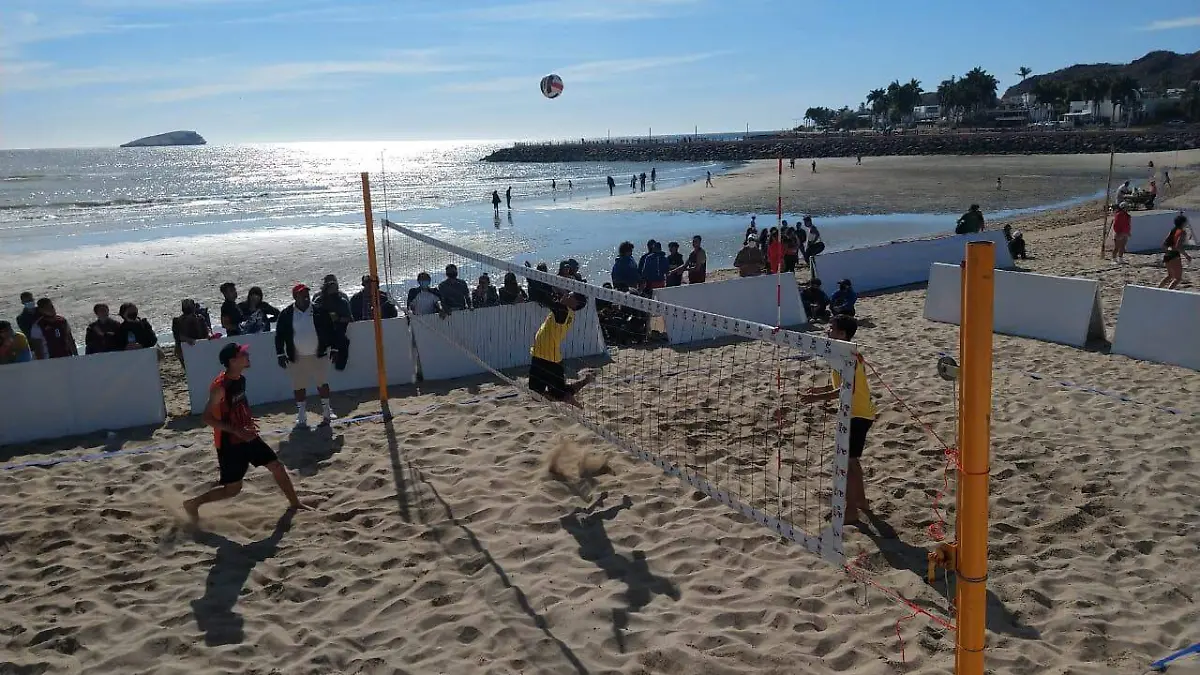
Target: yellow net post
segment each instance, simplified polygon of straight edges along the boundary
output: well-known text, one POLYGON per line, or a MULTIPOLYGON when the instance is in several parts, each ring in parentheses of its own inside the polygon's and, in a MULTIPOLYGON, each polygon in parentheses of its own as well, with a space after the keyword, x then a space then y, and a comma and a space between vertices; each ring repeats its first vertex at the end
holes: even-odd
POLYGON ((989 242, 971 242, 967 246, 961 328, 962 333, 961 396, 961 440, 959 482, 959 504, 956 565, 957 581, 956 595, 957 623, 955 671, 957 675, 983 675, 986 638, 986 592, 987 572, 991 385, 993 330, 994 244, 989 242))
POLYGON ((379 292, 379 281, 369 176, 368 172, 361 172, 361 178, 365 221, 369 271, 372 286, 369 300, 372 308, 378 377, 379 397, 382 410, 386 418, 390 412, 388 402, 387 379, 383 339, 382 320, 379 292))

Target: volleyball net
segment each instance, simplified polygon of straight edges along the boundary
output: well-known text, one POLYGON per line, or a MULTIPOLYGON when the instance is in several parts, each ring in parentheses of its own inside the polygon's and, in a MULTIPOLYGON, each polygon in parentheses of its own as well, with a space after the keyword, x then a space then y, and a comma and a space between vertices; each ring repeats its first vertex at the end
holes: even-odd
POLYGON ((539 267, 538 261, 505 261, 384 220, 387 232, 386 275, 399 305, 407 309, 419 359, 418 371, 426 382, 485 374, 502 380, 533 399, 550 400, 528 387, 532 345, 542 324, 555 321, 555 300, 575 293, 587 299, 575 311, 561 344, 562 376, 572 384, 587 375, 595 379, 575 396, 580 407, 553 401, 556 409, 619 448, 840 567, 845 564, 842 528, 845 514, 850 412, 857 355, 855 345, 683 307, 579 278, 569 264, 539 267), (831 400, 816 403, 805 397, 813 388, 831 390, 831 400), (416 277, 428 274, 429 291, 421 290, 416 277), (840 387, 832 390, 832 372, 840 373, 840 387))

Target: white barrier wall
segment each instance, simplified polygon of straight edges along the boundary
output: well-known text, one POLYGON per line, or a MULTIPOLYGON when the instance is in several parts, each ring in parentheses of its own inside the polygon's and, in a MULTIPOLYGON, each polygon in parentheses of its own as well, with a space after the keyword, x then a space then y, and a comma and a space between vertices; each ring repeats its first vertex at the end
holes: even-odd
POLYGON ((1127 285, 1124 289, 1111 352, 1138 359, 1180 366, 1200 371, 1200 293, 1127 285))
MULTIPOLYGON (((287 371, 278 366, 274 342, 275 332, 203 341, 183 346, 192 414, 203 412, 211 382, 223 369, 217 357, 221 348, 232 340, 250 346, 251 367, 247 372, 247 399, 253 405, 293 399, 291 379, 287 371)), ((334 392, 375 387, 378 382, 373 323, 365 321, 349 324, 350 352, 346 369, 340 372, 330 365, 329 385, 334 392)), ((389 384, 409 384, 415 380, 411 335, 407 320, 401 318, 382 321, 386 366, 389 384)))
MULTIPOLYGON (((427 381, 451 379, 484 373, 485 369, 448 341, 448 335, 497 370, 530 364, 530 350, 537 331, 549 314, 549 310, 535 303, 520 304, 453 312, 445 320, 436 314, 411 317, 413 334, 423 377, 427 381)), ((589 299, 588 305, 577 311, 575 321, 562 347, 564 359, 603 354, 606 350, 593 299, 589 299)))
POLYGON ((919 283, 927 281, 931 263, 959 264, 965 257, 965 247, 968 242, 989 241, 995 243, 995 265, 997 269, 1013 268, 1013 263, 1002 230, 991 230, 971 235, 951 235, 933 239, 902 241, 818 255, 816 259, 816 275, 828 289, 836 289, 836 282, 845 278, 851 279, 855 290, 859 293, 919 283))
MULTIPOLYGON (((1126 248, 1130 252, 1143 252, 1162 251, 1162 243, 1173 228, 1173 221, 1180 211, 1172 210, 1154 210, 1156 211, 1131 212, 1131 236, 1126 248)), ((1192 211, 1184 211, 1194 231, 1200 224, 1197 220, 1200 216, 1200 212, 1192 211)), ((1109 245, 1111 250, 1112 234, 1110 230, 1109 237, 1109 245)))
POLYGON ((141 349, 0 366, 0 391, 4 392, 4 401, 0 406, 0 445, 163 423, 166 418, 157 349, 141 349))
MULTIPOLYGON (((1091 339, 1105 339, 1105 330, 1099 302, 1099 281, 997 270, 995 274, 994 297, 994 332, 1082 347, 1091 339)), ((960 265, 932 264, 930 271, 924 313, 925 318, 934 321, 956 324, 960 322, 960 300, 961 269, 960 265)))
MULTIPOLYGON (((775 326, 781 309, 781 326, 792 326, 804 324, 808 321, 801 302, 797 284, 793 275, 787 274, 782 276, 781 301, 777 307, 777 279, 775 275, 764 275, 658 289, 654 291, 654 299, 664 302, 724 316, 775 326)), ((727 333, 714 328, 703 328, 692 322, 683 322, 672 316, 664 316, 664 322, 671 345, 717 338, 727 333)))

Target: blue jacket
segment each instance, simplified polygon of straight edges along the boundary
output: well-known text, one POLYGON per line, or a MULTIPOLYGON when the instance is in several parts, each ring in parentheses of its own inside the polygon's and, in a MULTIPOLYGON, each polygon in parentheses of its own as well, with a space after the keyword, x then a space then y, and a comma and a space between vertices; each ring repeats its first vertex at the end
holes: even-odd
POLYGON ((669 271, 669 265, 666 254, 660 250, 651 253, 647 253, 642 256, 639 263, 640 276, 643 282, 665 282, 667 274, 669 271))
POLYGON ((857 297, 856 292, 852 290, 845 291, 840 289, 834 292, 830 300, 830 306, 835 312, 846 309, 853 310, 857 297))
POLYGON ((617 257, 611 271, 611 280, 614 286, 623 285, 631 287, 637 287, 641 277, 638 265, 634 260, 632 256, 621 256, 617 257))

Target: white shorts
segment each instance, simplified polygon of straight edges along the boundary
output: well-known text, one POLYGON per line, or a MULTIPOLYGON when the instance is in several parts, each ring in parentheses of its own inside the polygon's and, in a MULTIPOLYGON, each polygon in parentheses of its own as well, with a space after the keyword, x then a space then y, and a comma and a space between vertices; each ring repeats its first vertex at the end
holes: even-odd
POLYGON ((316 387, 328 384, 328 374, 330 362, 328 358, 321 358, 315 355, 302 356, 298 355, 295 361, 288 364, 287 370, 292 379, 293 391, 307 390, 309 386, 316 387))

